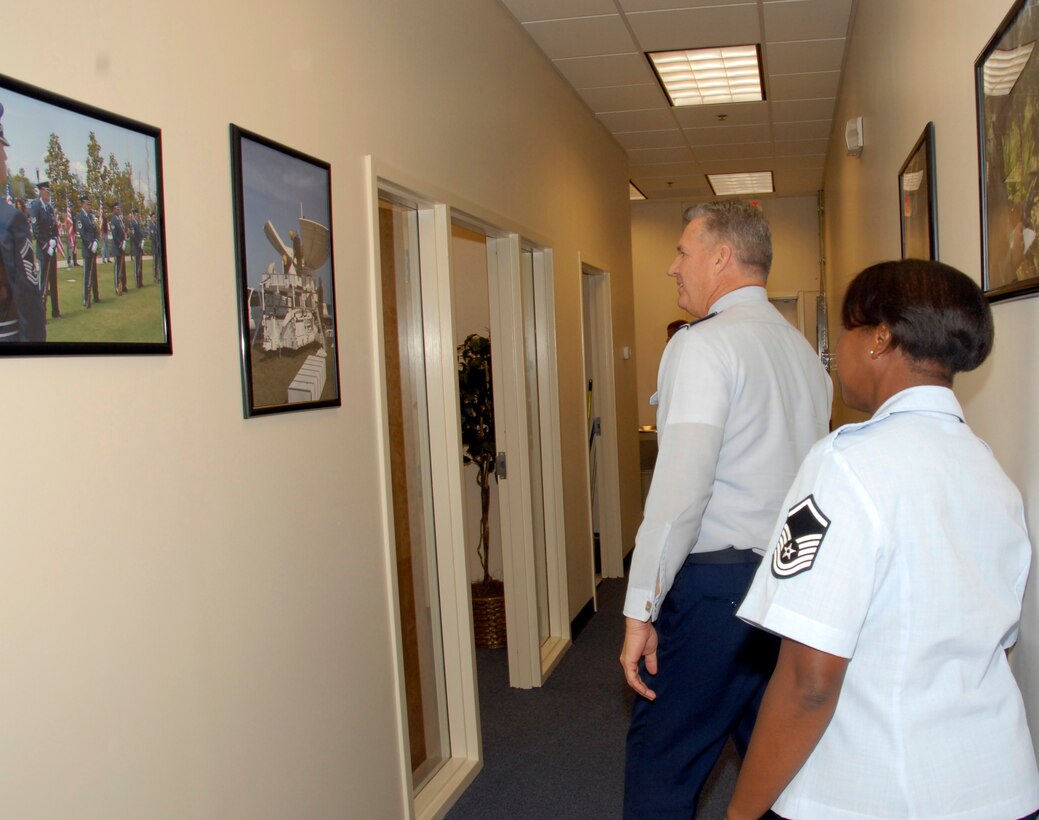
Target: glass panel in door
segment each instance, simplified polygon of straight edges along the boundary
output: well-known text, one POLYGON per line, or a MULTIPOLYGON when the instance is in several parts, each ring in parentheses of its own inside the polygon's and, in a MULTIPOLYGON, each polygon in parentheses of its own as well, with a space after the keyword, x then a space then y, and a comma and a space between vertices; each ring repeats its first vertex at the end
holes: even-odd
POLYGON ((379 213, 385 362, 390 450, 390 469, 409 740, 414 790, 418 792, 450 756, 445 682, 430 461, 417 214, 413 208, 381 199, 379 213))
POLYGON ((549 606, 547 552, 545 523, 539 381, 538 332, 535 287, 535 263, 533 250, 523 250, 520 256, 521 272, 523 337, 526 383, 526 403, 532 525, 539 642, 543 644, 550 635, 551 626, 549 606))

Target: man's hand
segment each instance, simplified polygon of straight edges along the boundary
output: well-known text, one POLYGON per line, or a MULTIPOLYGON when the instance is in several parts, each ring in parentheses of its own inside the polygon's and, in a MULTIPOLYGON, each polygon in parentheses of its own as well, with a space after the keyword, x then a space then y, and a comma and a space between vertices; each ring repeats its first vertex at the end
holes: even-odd
POLYGON ((657 648, 658 640, 656 630, 650 621, 641 621, 628 617, 626 621, 626 628, 624 642, 619 660, 622 666, 627 683, 635 692, 651 701, 656 699, 656 693, 647 687, 639 673, 639 662, 644 656, 647 672, 654 675, 657 673, 657 648))

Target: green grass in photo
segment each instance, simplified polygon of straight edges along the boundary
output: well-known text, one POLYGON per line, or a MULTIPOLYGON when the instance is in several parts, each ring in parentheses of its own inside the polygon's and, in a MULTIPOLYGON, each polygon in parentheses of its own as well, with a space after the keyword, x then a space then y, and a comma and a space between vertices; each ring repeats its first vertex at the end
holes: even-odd
POLYGON ((83 266, 71 268, 61 267, 57 270, 60 319, 51 319, 51 303, 48 295, 45 307, 47 318, 47 341, 82 343, 105 342, 130 343, 162 343, 166 341, 163 305, 163 289, 161 283, 152 282, 152 261, 146 258, 143 265, 143 288, 135 287, 132 258, 127 254, 127 292, 117 297, 115 293, 113 263, 98 264, 97 269, 100 303, 94 303, 89 309, 83 306, 83 266))

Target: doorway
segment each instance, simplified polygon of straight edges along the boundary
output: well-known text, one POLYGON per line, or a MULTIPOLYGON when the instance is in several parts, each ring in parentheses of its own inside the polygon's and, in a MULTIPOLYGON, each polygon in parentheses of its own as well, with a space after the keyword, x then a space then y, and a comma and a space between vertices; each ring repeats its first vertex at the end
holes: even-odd
MULTIPOLYGON (((497 494, 501 539, 501 576, 504 581, 509 680, 512 687, 527 688, 540 686, 558 663, 570 643, 566 580, 566 564, 559 445, 558 399, 556 389, 554 318, 551 251, 537 243, 466 214, 454 214, 455 238, 466 236, 469 241, 484 241, 488 325, 491 340, 495 427, 498 456, 497 494)), ((455 293, 481 285, 464 279, 459 257, 453 260, 455 293)))
POLYGON ((466 571, 453 546, 461 532, 459 518, 461 474, 458 453, 458 411, 455 362, 449 346, 445 357, 437 340, 450 336, 450 310, 437 309, 438 295, 445 292, 448 282, 437 237, 447 227, 447 210, 389 186, 373 184, 372 215, 373 302, 382 388, 377 398, 383 453, 381 465, 393 627, 397 645, 395 676, 401 720, 401 771, 409 817, 434 817, 468 785, 482 767, 466 571))
POLYGON ((458 378, 452 298, 452 223, 482 236, 485 247, 490 332, 495 339, 495 409, 502 426, 498 444, 506 474, 499 485, 502 572, 506 585, 510 685, 517 687, 540 686, 570 644, 560 455, 551 250, 544 243, 467 211, 452 211, 449 195, 411 181, 369 158, 371 291, 379 386, 375 400, 382 456, 379 464, 392 625, 397 650, 394 671, 400 717, 401 771, 407 817, 439 817, 482 768, 470 586, 463 510, 458 378))
POLYGON ((611 301, 609 273, 583 262, 581 270, 585 379, 587 394, 586 415, 590 488, 589 511, 592 526, 595 575, 602 577, 622 577, 624 573, 621 529, 618 452, 618 437, 616 414, 611 301))

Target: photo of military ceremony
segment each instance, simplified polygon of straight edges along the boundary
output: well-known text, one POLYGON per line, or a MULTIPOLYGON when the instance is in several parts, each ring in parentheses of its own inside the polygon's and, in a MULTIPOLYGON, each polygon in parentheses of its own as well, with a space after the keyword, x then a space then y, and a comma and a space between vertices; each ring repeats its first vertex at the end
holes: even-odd
POLYGON ((164 269, 158 136, 95 117, 48 99, 14 91, 0 80, 0 343, 0 354, 30 352, 22 349, 44 342, 56 352, 107 352, 114 346, 158 345, 168 352, 169 326, 164 269))
POLYGON ((238 128, 232 132, 232 150, 236 159, 235 166, 239 253, 244 391, 246 415, 285 411, 340 402, 336 344, 333 258, 330 226, 331 222, 330 176, 328 166, 238 128))

